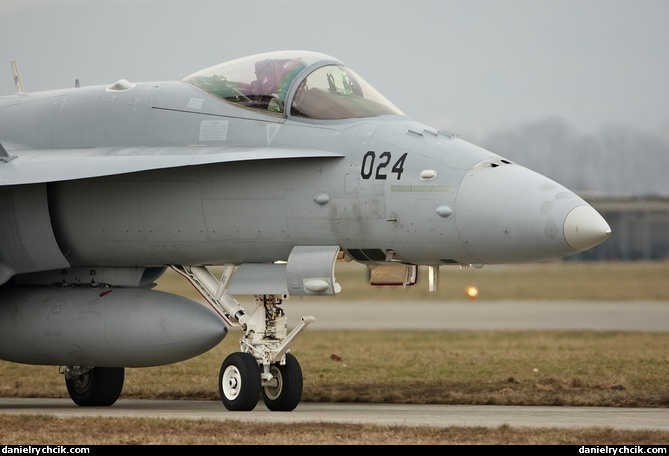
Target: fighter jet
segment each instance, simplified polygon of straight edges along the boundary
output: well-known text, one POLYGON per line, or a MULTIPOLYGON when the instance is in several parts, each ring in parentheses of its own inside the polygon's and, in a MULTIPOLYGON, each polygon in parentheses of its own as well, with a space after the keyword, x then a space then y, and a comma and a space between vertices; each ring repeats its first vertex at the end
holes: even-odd
POLYGON ((349 260, 367 265, 371 285, 402 286, 416 284, 421 270, 429 290, 437 290, 440 272, 452 266, 534 262, 565 257, 598 245, 611 235, 609 224, 580 196, 548 178, 447 132, 412 120, 350 67, 334 57, 311 51, 294 50, 258 54, 215 65, 175 81, 139 82, 124 80, 85 88, 77 82, 69 89, 26 93, 15 60, 11 64, 18 93, 0 98, 0 359, 18 363, 60 366, 71 399, 79 406, 109 406, 121 396, 125 368, 165 365, 197 356, 217 346, 232 329, 240 333, 239 349, 222 360, 218 382, 222 404, 230 411, 251 411, 262 400, 271 411, 293 411, 300 402, 303 388, 302 368, 289 347, 315 318, 306 315, 290 327, 284 307, 289 297, 335 297, 342 288, 335 278, 336 265, 349 260), (153 289, 158 278, 170 268, 192 284, 203 297, 202 302, 153 289), (240 305, 239 296, 246 296, 253 305, 240 305))

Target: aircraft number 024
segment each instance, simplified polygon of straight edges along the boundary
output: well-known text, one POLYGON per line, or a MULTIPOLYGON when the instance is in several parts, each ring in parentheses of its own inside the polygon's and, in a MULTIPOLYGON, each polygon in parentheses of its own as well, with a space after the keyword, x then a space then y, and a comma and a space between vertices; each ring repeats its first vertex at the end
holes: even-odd
MULTIPOLYGON (((378 163, 376 152, 372 151, 368 151, 363 157, 361 169, 361 175, 363 179, 368 179, 373 176, 376 179, 385 180, 388 176, 388 168, 393 160, 391 152, 387 151, 382 152, 378 157, 378 163)), ((398 180, 399 180, 404 170, 404 164, 408 153, 404 153, 393 163, 390 172, 396 174, 398 180)))

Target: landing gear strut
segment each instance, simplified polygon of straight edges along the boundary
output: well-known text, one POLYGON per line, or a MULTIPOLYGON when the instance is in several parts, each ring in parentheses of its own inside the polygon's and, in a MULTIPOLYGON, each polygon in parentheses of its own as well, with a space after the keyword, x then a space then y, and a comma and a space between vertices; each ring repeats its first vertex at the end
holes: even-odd
POLYGON ((300 402, 303 389, 303 379, 301 367, 295 356, 289 352, 289 348, 296 336, 315 320, 312 316, 303 317, 300 323, 288 334, 287 329, 287 319, 280 305, 286 295, 256 295, 256 307, 249 315, 242 307, 225 289, 234 269, 233 265, 224 267, 221 280, 216 279, 206 267, 171 266, 175 271, 186 277, 230 326, 239 326, 244 333, 240 340, 240 352, 231 353, 222 363, 219 374, 219 392, 224 406, 231 411, 252 411, 261 399, 270 411, 293 411, 300 402))

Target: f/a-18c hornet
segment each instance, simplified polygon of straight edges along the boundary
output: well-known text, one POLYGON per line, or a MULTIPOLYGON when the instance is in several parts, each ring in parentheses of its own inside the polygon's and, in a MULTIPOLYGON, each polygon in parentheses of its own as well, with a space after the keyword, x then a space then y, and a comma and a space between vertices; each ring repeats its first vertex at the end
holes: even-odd
POLYGON ((230 411, 252 411, 261 399, 271 411, 293 411, 300 402, 303 389, 303 370, 289 347, 315 317, 305 316, 289 330, 284 301, 291 297, 334 297, 342 288, 335 280, 336 264, 349 260, 367 265, 371 285, 414 285, 420 268, 430 289, 435 290, 441 268, 456 266, 533 262, 569 256, 600 244, 610 236, 610 227, 600 214, 578 195, 548 178, 442 130, 412 120, 348 66, 333 57, 310 51, 279 51, 250 56, 207 68, 177 81, 135 83, 123 79, 109 85, 82 87, 78 80, 68 89, 26 93, 15 61, 10 62, 18 92, 0 100, 0 359, 18 363, 61 366, 69 396, 79 406, 109 406, 116 402, 123 388, 125 368, 165 365, 193 358, 217 346, 232 329, 240 331, 240 350, 223 359, 218 382, 222 403, 230 411), (157 279, 171 267, 203 295, 202 302, 154 289, 157 279), (246 309, 235 296, 253 296, 246 309))

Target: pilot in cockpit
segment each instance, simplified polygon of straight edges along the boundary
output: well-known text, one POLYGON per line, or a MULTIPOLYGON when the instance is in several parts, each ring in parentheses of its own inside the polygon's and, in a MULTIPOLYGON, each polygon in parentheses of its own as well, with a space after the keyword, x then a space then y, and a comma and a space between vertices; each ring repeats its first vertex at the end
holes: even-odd
POLYGON ((294 78, 300 71, 306 67, 306 64, 300 59, 294 59, 288 61, 283 65, 276 90, 272 95, 272 99, 269 103, 267 109, 271 111, 280 112, 284 112, 284 104, 287 92, 294 78))

